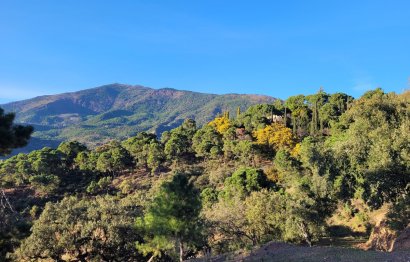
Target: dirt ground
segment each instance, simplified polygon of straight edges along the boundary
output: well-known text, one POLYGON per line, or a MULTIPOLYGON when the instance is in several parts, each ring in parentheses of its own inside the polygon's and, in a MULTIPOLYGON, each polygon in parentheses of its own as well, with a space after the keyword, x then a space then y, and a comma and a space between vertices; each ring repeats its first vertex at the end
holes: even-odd
POLYGON ((387 262, 410 262, 410 251, 385 252, 371 251, 365 251, 356 249, 340 247, 320 246, 309 247, 305 246, 300 246, 283 243, 268 243, 260 248, 250 251, 228 254, 206 259, 196 260, 197 261, 208 261, 212 262, 233 261, 278 261, 289 262, 293 261, 304 262, 314 262, 318 261, 335 262, 348 262, 369 261, 376 262, 380 261, 387 262))

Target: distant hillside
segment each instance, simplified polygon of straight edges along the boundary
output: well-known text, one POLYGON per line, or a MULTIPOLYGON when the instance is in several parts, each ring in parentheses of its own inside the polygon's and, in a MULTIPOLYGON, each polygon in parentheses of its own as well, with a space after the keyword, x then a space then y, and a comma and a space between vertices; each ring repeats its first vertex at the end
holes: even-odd
POLYGON ((200 126, 218 114, 224 111, 236 112, 237 106, 243 110, 253 104, 264 103, 271 103, 276 99, 270 96, 230 94, 220 95, 183 91, 168 88, 154 89, 141 86, 136 86, 117 84, 112 84, 76 92, 37 97, 32 99, 5 104, 0 106, 7 112, 16 112, 16 122, 33 125, 35 129, 32 141, 27 148, 21 150, 28 151, 46 146, 54 146, 64 140, 77 140, 91 146, 99 145, 113 138, 120 139, 130 136, 140 131, 150 131, 159 134, 180 125, 185 118, 194 118, 200 126))

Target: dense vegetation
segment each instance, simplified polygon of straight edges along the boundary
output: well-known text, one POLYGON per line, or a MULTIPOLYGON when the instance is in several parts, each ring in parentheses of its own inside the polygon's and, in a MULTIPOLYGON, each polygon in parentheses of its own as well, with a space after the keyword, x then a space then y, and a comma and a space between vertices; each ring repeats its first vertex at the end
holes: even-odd
POLYGON ((392 230, 402 230, 410 221, 409 205, 410 175, 410 93, 394 94, 377 89, 368 92, 356 100, 343 93, 328 94, 321 90, 317 94, 293 96, 284 101, 250 106, 246 111, 226 112, 199 128, 193 119, 187 119, 179 126, 163 133, 159 140, 156 135, 142 132, 122 141, 113 140, 92 150, 76 141, 63 142, 55 149, 47 148, 14 156, 0 163, 0 185, 14 211, 4 213, 0 242, 2 255, 16 261, 101 261, 180 260, 255 246, 274 240, 312 245, 324 237, 343 234, 367 236, 374 225, 370 217, 371 212, 386 207, 389 211, 386 218, 392 230))
POLYGON ((192 118, 199 124, 203 124, 213 119, 216 115, 224 110, 234 111, 238 107, 244 110, 251 105, 261 103, 271 103, 276 99, 266 96, 229 94, 225 95, 218 95, 176 90, 171 88, 153 89, 141 86, 135 86, 116 84, 112 84, 90 89, 57 95, 43 96, 27 100, 10 103, 2 106, 6 112, 18 112, 16 122, 28 124, 35 126, 35 131, 28 147, 14 151, 26 153, 46 146, 54 148, 63 141, 75 140, 92 147, 103 144, 112 139, 117 139, 121 140, 129 137, 137 132, 145 131, 160 134, 164 131, 169 130, 180 125, 185 118, 192 118))

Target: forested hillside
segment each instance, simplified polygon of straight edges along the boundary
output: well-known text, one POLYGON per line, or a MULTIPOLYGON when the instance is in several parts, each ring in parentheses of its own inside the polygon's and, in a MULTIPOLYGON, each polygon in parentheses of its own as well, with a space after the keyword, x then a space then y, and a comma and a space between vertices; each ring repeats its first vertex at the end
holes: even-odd
MULTIPOLYGON (((388 251, 400 249, 393 241, 410 223, 410 93, 385 93, 380 89, 369 91, 357 99, 342 93, 329 94, 321 90, 315 94, 293 96, 283 101, 257 97, 252 102, 268 99, 267 103, 252 105, 243 110, 243 98, 237 97, 219 116, 209 105, 224 98, 203 96, 202 102, 194 101, 193 94, 167 90, 142 90, 138 92, 170 92, 181 103, 206 106, 195 110, 180 112, 182 106, 173 102, 165 105, 176 114, 165 123, 180 124, 158 137, 155 133, 141 132, 126 139, 110 141, 92 149, 79 142, 65 140, 56 148, 46 148, 14 156, 0 162, 0 186, 3 193, 1 202, 0 247, 2 257, 14 261, 175 261, 221 254, 241 249, 248 249, 273 241, 287 242, 310 246, 347 237, 353 239, 382 238, 366 244, 368 248, 388 251), (386 242, 384 236, 375 232, 381 228, 390 235, 386 242), (181 124, 174 120, 187 117, 181 124), (209 120, 203 125, 197 124, 209 120)), ((84 121, 90 126, 108 127, 113 123, 107 113, 96 114, 108 109, 93 104, 85 107, 97 113, 84 121)), ((19 104, 20 121, 32 122, 35 116, 23 112, 35 112, 19 104)), ((135 103, 130 108, 140 107, 139 112, 155 111, 157 103, 135 103)), ((40 123, 53 124, 48 117, 35 119, 40 123)), ((143 119, 145 114, 128 116, 121 116, 127 118, 143 119)), ((123 128, 120 123, 105 135, 123 128)), ((125 102, 116 109, 128 110, 125 102)))
POLYGON ((185 118, 190 118, 202 125, 224 111, 235 111, 238 106, 243 110, 251 105, 261 103, 271 103, 276 99, 266 96, 229 94, 225 95, 208 94, 186 91, 181 91, 169 88, 159 89, 153 89, 141 86, 135 86, 116 84, 112 84, 91 89, 70 93, 37 97, 32 99, 2 105, 6 112, 16 112, 16 121, 20 123, 29 124, 35 127, 33 139, 27 148, 18 151, 28 152, 34 149, 39 149, 45 146, 55 147, 63 141, 72 140, 79 141, 91 147, 104 144, 111 139, 124 139, 142 131, 147 131, 159 134, 180 125, 185 118))

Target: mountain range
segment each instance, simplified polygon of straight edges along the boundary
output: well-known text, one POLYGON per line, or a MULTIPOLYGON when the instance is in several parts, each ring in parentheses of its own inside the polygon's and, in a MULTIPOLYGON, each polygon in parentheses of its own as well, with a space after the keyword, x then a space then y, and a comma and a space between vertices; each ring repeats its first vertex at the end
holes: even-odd
POLYGON ((252 104, 271 103, 276 100, 271 96, 239 94, 229 94, 219 95, 177 90, 170 88, 155 89, 137 85, 111 84, 75 92, 53 95, 42 96, 30 99, 0 105, 7 112, 16 112, 16 123, 32 125, 35 129, 30 145, 13 153, 26 152, 46 146, 55 147, 62 141, 71 140, 76 140, 92 147, 102 144, 111 139, 123 139, 141 131, 153 132, 158 135, 181 124, 185 118, 195 119, 198 125, 202 125, 224 111, 235 112, 239 106, 243 111, 252 104))

